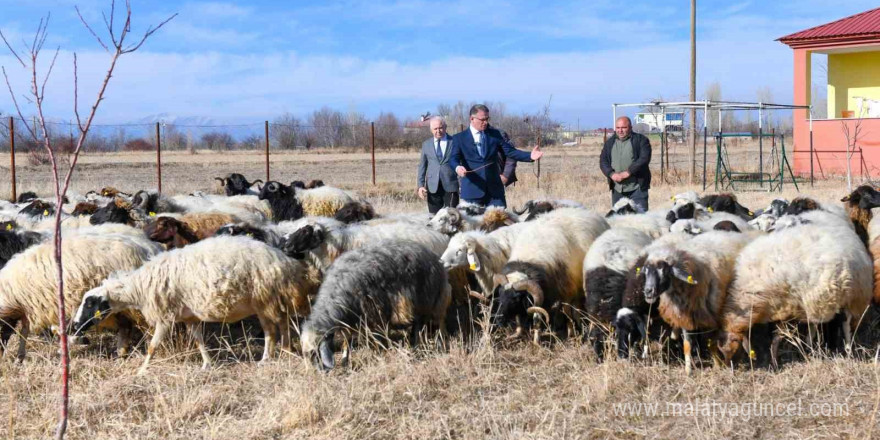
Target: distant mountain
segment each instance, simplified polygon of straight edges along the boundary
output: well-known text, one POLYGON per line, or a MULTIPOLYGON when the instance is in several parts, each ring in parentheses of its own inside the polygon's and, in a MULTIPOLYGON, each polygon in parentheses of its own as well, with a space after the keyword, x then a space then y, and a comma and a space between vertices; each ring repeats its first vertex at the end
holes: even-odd
POLYGON ((237 118, 225 117, 190 116, 183 116, 170 113, 160 113, 146 116, 131 122, 131 124, 138 124, 151 125, 156 123, 173 124, 179 132, 191 132, 197 136, 201 134, 216 131, 228 133, 238 140, 253 135, 262 135, 264 132, 264 121, 246 120, 237 118))

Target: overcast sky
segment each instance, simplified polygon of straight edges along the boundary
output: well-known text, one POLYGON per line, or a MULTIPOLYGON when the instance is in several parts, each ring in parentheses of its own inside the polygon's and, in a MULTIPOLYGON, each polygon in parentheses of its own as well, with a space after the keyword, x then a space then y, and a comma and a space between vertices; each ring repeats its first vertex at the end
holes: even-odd
MULTIPOLYGON (((161 113, 245 122, 260 121, 288 111, 301 117, 324 105, 347 112, 353 109, 372 117, 385 109, 410 118, 443 103, 482 101, 504 102, 512 112, 538 112, 552 94, 551 116, 566 123, 580 122, 583 127, 609 124, 612 102, 638 102, 653 98, 678 99, 687 98, 689 59, 689 1, 574 1, 382 1, 344 2, 318 1, 162 2, 133 1, 135 35, 175 12, 180 14, 139 51, 122 58, 98 116, 101 123, 126 122, 161 113)), ((792 52, 775 38, 876 7, 876 0, 823 1, 817 0, 731 1, 698 1, 698 96, 710 82, 720 82, 725 100, 755 100, 758 88, 770 88, 776 103, 792 102, 792 52)), ((68 119, 72 113, 72 50, 80 57, 81 102, 92 98, 110 59, 81 24, 73 7, 77 3, 88 21, 100 29, 102 9, 109 11, 109 0, 0 0, 0 28, 18 50, 32 34, 41 16, 51 11, 47 48, 61 47, 62 52, 49 84, 47 110, 54 117, 68 119)), ((26 90, 26 74, 3 47, 0 56, 16 90, 26 90)), ((6 90, 0 96, 0 112, 7 114, 14 110, 6 90)))

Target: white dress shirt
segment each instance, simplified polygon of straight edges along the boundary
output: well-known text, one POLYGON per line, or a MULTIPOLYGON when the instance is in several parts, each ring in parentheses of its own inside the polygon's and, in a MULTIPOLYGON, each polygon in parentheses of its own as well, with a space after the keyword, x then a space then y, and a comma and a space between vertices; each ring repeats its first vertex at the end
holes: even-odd
MULTIPOLYGON (((443 157, 445 157, 447 149, 448 141, 448 134, 444 134, 444 135, 440 140, 440 146, 443 157)), ((435 137, 433 140, 433 148, 436 153, 437 140, 435 137)))
POLYGON ((480 143, 480 134, 481 132, 476 130, 473 126, 469 126, 470 130, 471 133, 474 139, 474 144, 480 143))

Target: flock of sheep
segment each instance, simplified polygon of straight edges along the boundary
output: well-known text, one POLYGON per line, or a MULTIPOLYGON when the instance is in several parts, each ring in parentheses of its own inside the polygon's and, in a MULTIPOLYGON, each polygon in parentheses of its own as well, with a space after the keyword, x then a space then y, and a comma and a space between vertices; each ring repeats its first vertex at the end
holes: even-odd
MULTIPOLYGON (((872 225, 871 209, 880 206, 880 193, 865 185, 843 198, 843 206, 799 198, 790 202, 778 199, 756 214, 728 194, 699 196, 691 191, 675 196, 670 209, 641 212, 626 198, 605 215, 566 200, 534 200, 515 211, 467 204, 443 209, 433 217, 426 213, 380 215, 359 195, 318 182, 249 182, 239 173, 219 179, 227 195, 194 194, 170 197, 151 190, 128 194, 112 188, 73 197, 62 206, 64 283, 71 338, 81 338, 93 328, 116 331, 118 356, 129 352, 136 328, 152 334, 140 372, 144 373, 155 351, 176 323, 184 323, 196 341, 206 368, 210 363, 202 322, 233 322, 256 316, 265 338, 262 362, 273 358, 277 345, 290 350, 296 337, 303 355, 321 369, 333 369, 336 351, 344 345, 344 363, 358 334, 401 335, 414 345, 430 327, 444 339, 453 333, 468 338, 475 328, 511 330, 508 339, 529 339, 538 344, 548 333, 562 339, 581 335, 592 343, 600 359, 608 346, 616 346, 618 357, 643 356, 662 334, 682 341, 686 371, 691 372, 693 349, 707 348, 716 364, 756 358, 775 363, 782 335, 769 324, 793 321, 806 324, 813 334, 822 334, 827 345, 851 352, 855 329, 862 325, 874 294, 874 257, 880 261, 880 228, 872 225)), ((5 350, 12 335, 18 334, 18 359, 25 359, 28 334, 56 329, 58 323, 53 239, 55 205, 28 193, 14 203, 0 202, 0 350, 5 350)))

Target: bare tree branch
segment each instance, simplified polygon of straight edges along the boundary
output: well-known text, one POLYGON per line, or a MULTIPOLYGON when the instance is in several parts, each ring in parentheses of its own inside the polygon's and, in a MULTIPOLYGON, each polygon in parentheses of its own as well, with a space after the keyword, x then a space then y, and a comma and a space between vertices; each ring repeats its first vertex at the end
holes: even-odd
POLYGON ((84 131, 80 115, 78 109, 78 74, 77 55, 74 51, 73 56, 74 97, 74 113, 77 121, 77 125, 80 132, 84 131))
POLYGON ((109 48, 102 40, 94 31, 88 23, 86 22, 79 9, 78 6, 75 6, 75 9, 81 21, 86 28, 104 49, 109 52, 109 48))
POLYGON ((40 90, 40 95, 45 97, 45 88, 49 78, 53 69, 59 53, 60 51, 60 45, 56 50, 47 72, 42 83, 40 90))
POLYGON ((131 46, 123 51, 126 53, 132 52, 138 50, 144 43, 148 37, 149 37, 178 15, 179 14, 175 13, 155 27, 150 27, 146 32, 141 40, 136 44, 131 46))
POLYGON ((2 71, 15 108, 17 113, 25 126, 28 132, 35 141, 37 140, 36 134, 34 130, 27 122, 23 115, 20 107, 16 99, 9 80, 5 67, 0 67, 2 71))
POLYGON ((18 54, 12 47, 2 32, 2 30, 0 30, 0 37, 6 45, 9 50, 13 55, 19 62, 23 68, 26 68, 26 64, 24 62, 18 54))

